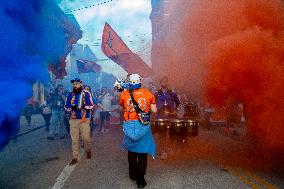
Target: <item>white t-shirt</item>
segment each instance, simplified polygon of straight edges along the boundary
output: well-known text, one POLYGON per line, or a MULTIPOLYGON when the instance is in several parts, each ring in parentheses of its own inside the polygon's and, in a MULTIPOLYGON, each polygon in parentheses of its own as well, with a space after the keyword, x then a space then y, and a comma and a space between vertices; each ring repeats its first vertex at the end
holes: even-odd
POLYGON ((111 102, 113 98, 113 96, 112 96, 108 93, 106 93, 102 98, 102 99, 101 103, 103 107, 103 111, 112 111, 112 106, 111 102))

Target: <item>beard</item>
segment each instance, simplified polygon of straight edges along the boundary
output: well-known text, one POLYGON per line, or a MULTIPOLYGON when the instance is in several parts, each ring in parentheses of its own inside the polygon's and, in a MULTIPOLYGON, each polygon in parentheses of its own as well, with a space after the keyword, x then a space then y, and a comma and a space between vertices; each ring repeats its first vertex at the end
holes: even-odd
POLYGON ((82 85, 81 87, 77 88, 73 88, 73 92, 76 93, 81 93, 83 89, 82 85))

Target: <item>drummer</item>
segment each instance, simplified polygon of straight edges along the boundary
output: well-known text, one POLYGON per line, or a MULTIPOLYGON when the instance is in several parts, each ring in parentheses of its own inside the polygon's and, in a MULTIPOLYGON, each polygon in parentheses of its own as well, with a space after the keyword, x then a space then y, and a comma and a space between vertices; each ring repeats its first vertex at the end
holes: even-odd
MULTIPOLYGON (((156 119, 167 119, 176 118, 177 114, 177 109, 180 105, 180 101, 176 93, 170 89, 169 90, 168 83, 168 79, 167 77, 163 77, 160 81, 160 87, 155 94, 157 109, 158 110, 156 115, 155 116, 156 119)), ((163 159, 167 159, 167 155, 171 148, 170 144, 167 138, 168 136, 165 137, 159 134, 156 134, 156 137, 159 137, 157 146, 158 145, 160 149, 160 158, 163 159)))
POLYGON ((179 107, 180 103, 180 101, 177 95, 173 90, 169 89, 168 84, 168 77, 164 76, 160 81, 160 87, 155 94, 157 107, 158 111, 157 116, 160 118, 172 118, 176 116, 177 112, 177 108, 179 107))

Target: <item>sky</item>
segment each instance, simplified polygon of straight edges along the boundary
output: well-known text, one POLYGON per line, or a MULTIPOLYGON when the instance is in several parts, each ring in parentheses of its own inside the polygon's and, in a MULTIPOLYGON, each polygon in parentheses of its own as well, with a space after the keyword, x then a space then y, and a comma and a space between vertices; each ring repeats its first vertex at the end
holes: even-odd
MULTIPOLYGON (((152 35, 151 22, 149 18, 151 11, 151 0, 114 0, 107 2, 109 0, 56 0, 61 9, 66 13, 70 13, 70 10, 75 10, 81 8, 81 10, 71 12, 77 20, 83 32, 83 37, 77 43, 89 45, 98 58, 99 59, 105 59, 107 58, 102 52, 100 47, 103 29, 105 22, 108 22, 132 51, 136 53, 149 65, 151 65, 150 59, 151 51, 151 45, 152 35), (92 5, 96 5, 89 8, 83 8, 88 7, 92 5)), ((125 71, 110 60, 106 61, 99 61, 98 64, 102 65, 103 71, 111 73, 118 77, 123 77, 127 74, 125 71)))

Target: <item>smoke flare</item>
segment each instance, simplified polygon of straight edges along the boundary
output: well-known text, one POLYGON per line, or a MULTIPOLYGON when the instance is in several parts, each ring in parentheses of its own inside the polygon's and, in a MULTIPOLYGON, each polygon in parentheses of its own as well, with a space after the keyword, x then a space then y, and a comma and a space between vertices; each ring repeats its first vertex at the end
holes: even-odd
POLYGON ((283 2, 279 0, 242 0, 238 1, 218 0, 186 1, 187 0, 169 2, 169 18, 165 18, 171 30, 164 33, 161 39, 154 41, 153 48, 153 64, 158 61, 156 72, 160 75, 167 75, 175 80, 171 84, 178 89, 187 92, 191 97, 204 102, 208 102, 217 108, 240 102, 244 103, 244 108, 248 124, 248 134, 255 142, 264 155, 272 152, 279 153, 284 151, 284 136, 283 121, 284 103, 283 98, 284 92, 284 72, 283 67, 284 53, 284 11, 283 2))

